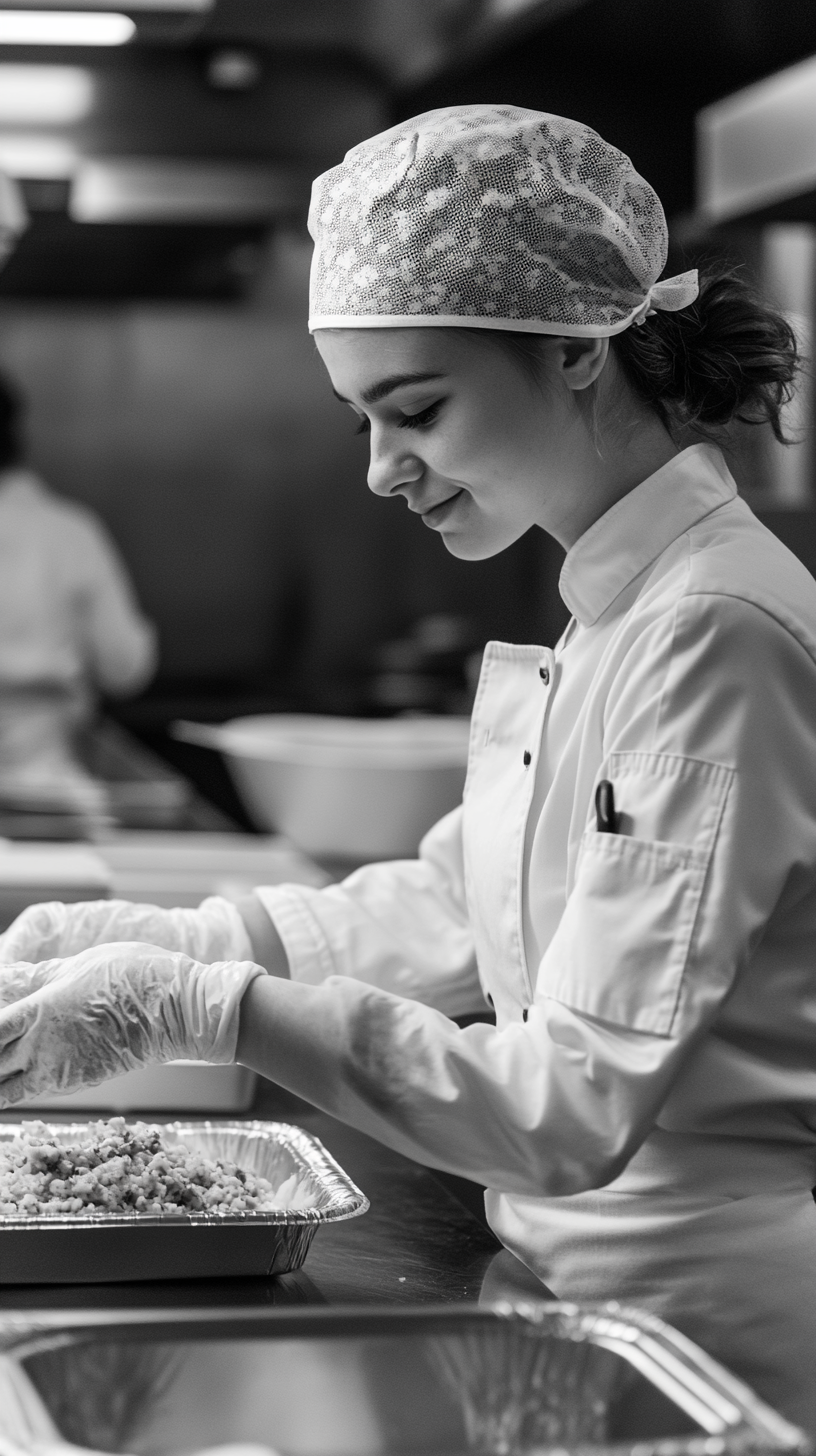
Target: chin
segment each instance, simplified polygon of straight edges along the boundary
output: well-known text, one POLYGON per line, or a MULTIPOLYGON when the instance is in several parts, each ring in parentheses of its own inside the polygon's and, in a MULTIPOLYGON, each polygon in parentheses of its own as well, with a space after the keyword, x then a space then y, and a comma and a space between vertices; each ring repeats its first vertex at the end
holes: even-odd
POLYGON ((509 548, 524 532, 504 535, 481 535, 452 531, 450 532, 440 532, 445 546, 449 553, 462 560, 477 561, 488 559, 509 548))

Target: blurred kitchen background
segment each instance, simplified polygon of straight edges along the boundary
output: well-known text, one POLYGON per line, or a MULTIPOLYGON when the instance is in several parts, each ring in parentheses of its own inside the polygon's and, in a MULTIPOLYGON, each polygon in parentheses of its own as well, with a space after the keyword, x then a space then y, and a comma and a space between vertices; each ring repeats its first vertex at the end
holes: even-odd
MULTIPOLYGON (((159 628, 159 671, 139 697, 106 706, 108 717, 185 776, 234 824, 252 828, 218 756, 167 731, 179 719, 213 723, 248 714, 286 711, 369 716, 467 713, 478 652, 488 638, 553 643, 566 618, 557 593, 560 549, 536 532, 491 562, 460 563, 408 512, 370 496, 365 485, 367 441, 355 437, 350 412, 333 399, 306 327, 309 242, 305 226, 310 180, 366 136, 420 110, 469 100, 507 102, 578 117, 626 151, 663 199, 672 230, 671 271, 724 252, 770 288, 808 345, 813 313, 816 204, 816 6, 809 0, 353 0, 129 0, 116 44, 65 44, 66 32, 48 31, 40 6, 14 2, 39 33, 9 29, 0 8, 0 165, 20 181, 32 222, 0 278, 0 363, 27 394, 30 462, 54 490, 97 511, 120 548, 144 611, 159 628)), ((746 497, 812 569, 816 570, 816 471, 810 443, 811 385, 806 377, 791 417, 802 442, 786 452, 758 429, 736 432, 731 459, 746 497)), ((83 11, 88 22, 106 19, 97 0, 50 1, 49 10, 83 11)))

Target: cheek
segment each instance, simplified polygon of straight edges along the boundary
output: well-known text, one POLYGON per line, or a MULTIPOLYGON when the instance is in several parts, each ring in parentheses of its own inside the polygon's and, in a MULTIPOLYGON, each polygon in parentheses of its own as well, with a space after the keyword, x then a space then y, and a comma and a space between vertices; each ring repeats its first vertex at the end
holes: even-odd
POLYGON ((506 420, 487 402, 482 410, 471 410, 451 421, 450 425, 428 438, 427 457, 442 473, 460 476, 466 482, 489 490, 492 485, 508 480, 508 472, 516 473, 523 451, 519 449, 518 436, 508 429, 506 420))

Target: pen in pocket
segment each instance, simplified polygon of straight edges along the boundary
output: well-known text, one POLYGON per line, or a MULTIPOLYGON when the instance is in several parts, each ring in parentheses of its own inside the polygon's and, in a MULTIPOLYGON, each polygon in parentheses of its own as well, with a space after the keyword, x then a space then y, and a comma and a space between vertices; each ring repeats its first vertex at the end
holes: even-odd
POLYGON ((614 791, 613 784, 607 780, 601 780, 597 787, 595 797, 596 825, 598 832, 617 834, 619 830, 619 814, 615 811, 614 791))

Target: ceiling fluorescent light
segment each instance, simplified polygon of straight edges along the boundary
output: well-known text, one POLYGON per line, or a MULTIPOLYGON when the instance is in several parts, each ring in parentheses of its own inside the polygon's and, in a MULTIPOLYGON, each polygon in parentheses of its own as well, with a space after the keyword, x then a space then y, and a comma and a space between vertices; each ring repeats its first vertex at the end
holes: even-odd
POLYGON ((0 9, 0 45, 99 46, 118 46, 130 40, 136 31, 135 23, 127 16, 119 13, 45 10, 16 10, 0 9))
MULTIPOLYGON (((163 12, 180 12, 204 15, 213 10, 216 0, 128 0, 127 10, 137 13, 142 11, 163 12)), ((103 0, 97 0, 101 8, 103 0)))
POLYGON ((59 137, 29 136, 18 134, 0 133, 0 170, 15 178, 52 181, 71 178, 76 170, 79 160, 76 150, 70 143, 59 137))
MULTIPOLYGON (((127 0, 126 9, 128 13, 137 14, 142 12, 163 13, 176 13, 206 15, 214 8, 215 0, 127 0)), ((47 0, 47 8, 52 11, 76 11, 80 0, 47 0)), ((81 0, 81 8, 83 12, 108 11, 112 0, 81 0)), ((14 9, 29 12, 44 9, 43 0, 15 0, 14 9)))
POLYGON ((0 123, 31 124, 68 124, 79 120, 88 114, 93 104, 93 81, 89 72, 79 67, 42 65, 21 65, 0 63, 0 123))

